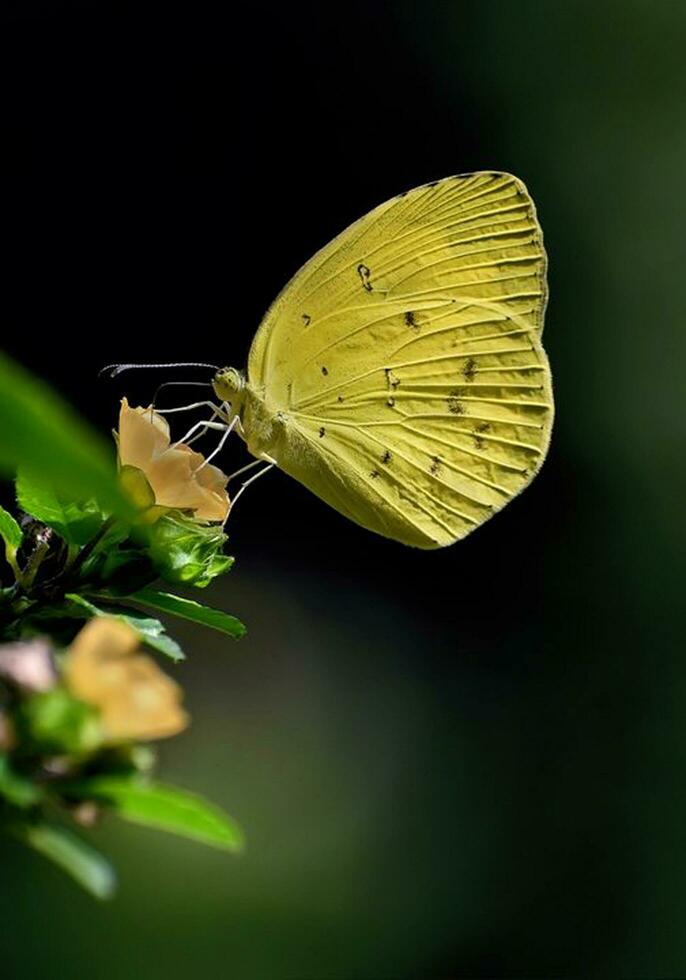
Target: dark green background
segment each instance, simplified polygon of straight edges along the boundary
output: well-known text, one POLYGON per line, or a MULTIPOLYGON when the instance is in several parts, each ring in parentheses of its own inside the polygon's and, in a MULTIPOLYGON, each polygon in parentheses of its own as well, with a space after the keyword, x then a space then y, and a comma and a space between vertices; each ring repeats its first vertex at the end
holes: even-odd
POLYGON ((304 259, 354 218, 402 189, 455 172, 503 168, 525 179, 538 205, 550 258, 551 297, 545 335, 555 377, 557 420, 549 462, 528 492, 465 542, 438 554, 414 553, 353 528, 279 473, 249 491, 230 522, 236 570, 207 597, 245 619, 251 633, 238 647, 200 630, 179 630, 192 656, 177 672, 187 689, 193 729, 162 748, 164 776, 216 798, 247 828, 248 850, 240 860, 109 820, 95 836, 121 867, 121 894, 110 906, 97 906, 37 857, 3 844, 0 853, 0 964, 11 978, 325 978, 625 976, 682 977, 686 974, 686 666, 683 640, 685 439, 684 186, 686 175, 686 5, 678 0, 493 0, 482 2, 252 4, 222 16, 191 5, 161 13, 118 4, 18 4, 4 19, 1 46, 5 108, 9 262, 4 291, 3 346, 51 381, 103 429, 113 424, 120 394, 147 401, 155 382, 136 376, 107 386, 94 378, 106 361, 188 358, 241 364, 263 309, 304 259))

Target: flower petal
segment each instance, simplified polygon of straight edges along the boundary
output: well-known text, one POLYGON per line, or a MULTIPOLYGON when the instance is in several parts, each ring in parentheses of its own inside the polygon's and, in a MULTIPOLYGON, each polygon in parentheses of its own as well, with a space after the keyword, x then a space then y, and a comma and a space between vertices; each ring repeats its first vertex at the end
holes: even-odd
POLYGON ((169 428, 165 420, 151 409, 131 408, 123 398, 120 416, 119 453, 120 466, 133 466, 143 472, 154 494, 156 503, 161 506, 193 511, 196 519, 206 521, 225 521, 230 508, 230 502, 226 487, 228 479, 219 468, 206 464, 203 456, 183 443, 170 445, 169 428))
POLYGON ((182 690, 174 681, 161 671, 150 657, 137 652, 139 640, 136 632, 128 625, 112 618, 100 617, 89 622, 80 632, 69 649, 64 668, 67 685, 74 696, 97 707, 100 712, 102 726, 108 741, 159 739, 176 734, 188 726, 188 716, 181 706, 182 690))
POLYGON ((126 398, 122 398, 119 422, 119 459, 121 465, 132 465, 146 472, 147 463, 155 456, 165 451, 169 446, 170 441, 169 426, 165 419, 150 408, 146 409, 141 407, 131 408, 126 398))
POLYGON ((148 464, 146 473, 158 504, 165 507, 194 510, 196 518, 203 520, 224 520, 229 511, 229 499, 225 489, 227 478, 218 470, 219 477, 214 477, 214 483, 220 488, 215 490, 202 486, 198 479, 208 467, 198 471, 204 457, 183 445, 166 452, 148 464))

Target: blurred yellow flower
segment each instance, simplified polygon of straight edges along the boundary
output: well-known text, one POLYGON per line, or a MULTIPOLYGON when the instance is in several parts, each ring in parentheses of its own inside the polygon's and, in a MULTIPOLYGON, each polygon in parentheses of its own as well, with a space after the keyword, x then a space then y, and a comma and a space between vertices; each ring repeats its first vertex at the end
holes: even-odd
POLYGON ((151 408, 132 408, 125 397, 121 403, 118 439, 120 467, 132 466, 144 474, 154 494, 156 504, 163 507, 192 510, 196 519, 206 521, 225 521, 231 504, 226 490, 227 476, 218 468, 205 462, 204 457, 184 443, 171 444, 169 426, 165 419, 151 408))
POLYGON ((172 736, 186 728, 189 720, 181 705, 182 690, 174 681, 161 671, 150 657, 139 652, 139 637, 135 630, 127 624, 112 617, 105 616, 91 620, 79 633, 69 648, 63 667, 66 685, 73 696, 98 708, 106 741, 149 740, 172 736))

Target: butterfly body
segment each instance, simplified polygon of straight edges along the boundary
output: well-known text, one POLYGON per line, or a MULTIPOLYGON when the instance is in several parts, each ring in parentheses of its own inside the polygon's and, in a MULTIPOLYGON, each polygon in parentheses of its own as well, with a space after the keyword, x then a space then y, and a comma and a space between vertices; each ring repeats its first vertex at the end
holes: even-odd
POLYGON ((215 392, 221 401, 231 405, 231 413, 238 417, 239 424, 236 430, 246 443, 249 451, 256 459, 274 460, 274 454, 279 452, 284 442, 285 432, 285 424, 288 419, 286 413, 276 405, 270 405, 265 397, 265 390, 257 391, 247 382, 242 372, 232 368, 226 368, 216 374, 213 383, 215 392))
POLYGON ((254 456, 272 461, 343 514, 367 528, 410 545, 431 549, 455 542, 485 521, 529 483, 545 458, 553 419, 552 379, 540 338, 547 296, 545 251, 533 204, 523 184, 509 174, 478 173, 438 181, 386 202, 344 231, 298 272, 267 312, 251 348, 246 378, 232 368, 217 373, 214 391, 237 412, 248 448, 254 456))

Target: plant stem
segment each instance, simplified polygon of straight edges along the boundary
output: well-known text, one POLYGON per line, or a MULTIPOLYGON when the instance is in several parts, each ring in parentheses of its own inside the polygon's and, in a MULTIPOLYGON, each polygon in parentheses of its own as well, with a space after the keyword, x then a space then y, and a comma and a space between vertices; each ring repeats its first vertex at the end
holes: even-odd
POLYGON ((29 591, 34 581, 41 564, 48 552, 52 535, 50 529, 46 528, 37 535, 36 542, 36 546, 31 554, 27 563, 24 569, 20 574, 20 582, 23 590, 27 592, 29 591))
POLYGON ((102 525, 98 531, 90 541, 81 549, 73 560, 68 564, 63 573, 64 577, 68 579, 73 579, 78 573, 83 566, 85 562, 94 552, 105 536, 113 526, 116 519, 110 516, 102 525))

